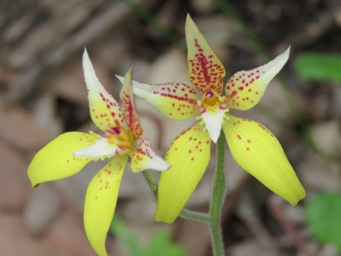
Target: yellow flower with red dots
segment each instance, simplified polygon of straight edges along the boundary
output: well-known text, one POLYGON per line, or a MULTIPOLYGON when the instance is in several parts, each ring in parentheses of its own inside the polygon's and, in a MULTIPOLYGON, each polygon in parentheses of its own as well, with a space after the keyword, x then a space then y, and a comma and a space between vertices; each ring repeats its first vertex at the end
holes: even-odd
POLYGON ((120 185, 123 173, 129 157, 131 161, 130 166, 133 172, 137 172, 148 169, 163 171, 169 168, 168 164, 161 158, 154 153, 149 142, 141 137, 143 131, 136 113, 132 97, 131 80, 131 70, 126 74, 124 83, 120 93, 120 97, 122 101, 122 112, 117 102, 105 89, 98 79, 85 49, 83 56, 83 67, 86 85, 88 90, 89 105, 91 118, 95 124, 104 134, 100 135, 93 132, 86 133, 80 132, 68 132, 59 136, 38 152, 33 159, 28 169, 28 175, 33 187, 45 182, 60 179, 74 175, 92 160, 112 158, 92 179, 89 184, 86 192, 84 208, 84 227, 90 243, 98 255, 107 255, 105 244, 106 236, 110 226, 115 209, 120 185))
POLYGON ((265 91, 268 84, 287 62, 289 54, 289 49, 267 64, 251 70, 237 72, 228 81, 225 87, 225 96, 221 96, 225 71, 223 65, 213 52, 188 14, 185 29, 188 51, 188 72, 190 81, 194 87, 178 82, 173 82, 162 84, 145 84, 133 81, 133 93, 150 103, 163 114, 173 119, 182 120, 198 115, 196 124, 179 135, 174 141, 168 150, 165 159, 171 166, 169 170, 161 174, 158 192, 158 202, 156 216, 156 220, 170 223, 174 221, 199 183, 208 165, 210 157, 210 141, 217 142, 222 128, 232 154, 237 163, 271 190, 285 199, 293 205, 305 196, 305 192, 293 169, 288 161, 280 144, 270 131, 260 124, 250 120, 237 117, 229 113, 229 109, 246 110, 252 108, 259 102, 265 91), (198 99, 201 93, 203 99, 198 99), (196 93, 195 87, 200 93, 196 93))

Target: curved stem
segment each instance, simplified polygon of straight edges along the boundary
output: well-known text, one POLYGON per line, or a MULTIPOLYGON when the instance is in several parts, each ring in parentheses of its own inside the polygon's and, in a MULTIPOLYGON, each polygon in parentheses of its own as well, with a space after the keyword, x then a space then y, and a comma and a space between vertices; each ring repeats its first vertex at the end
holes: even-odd
POLYGON ((216 145, 216 166, 213 183, 213 188, 212 192, 210 209, 209 213, 211 220, 209 224, 212 243, 213 255, 216 256, 224 256, 224 247, 222 238, 221 219, 221 213, 223 205, 225 195, 226 187, 226 179, 224 171, 225 149, 225 137, 222 131, 216 145))

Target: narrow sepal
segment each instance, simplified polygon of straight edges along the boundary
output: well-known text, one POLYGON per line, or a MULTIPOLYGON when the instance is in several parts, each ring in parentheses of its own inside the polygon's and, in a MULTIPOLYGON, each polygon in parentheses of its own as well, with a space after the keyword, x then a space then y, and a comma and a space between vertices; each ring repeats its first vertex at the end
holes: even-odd
POLYGON ((132 132, 136 141, 143 133, 143 129, 142 128, 138 117, 136 111, 132 94, 132 69, 129 69, 124 79, 123 86, 120 93, 120 97, 122 101, 122 108, 126 123, 128 130, 132 132))
POLYGON ((34 157, 28 168, 28 176, 33 187, 38 185, 43 182, 51 181, 61 179, 75 174, 81 170, 84 166, 93 159, 89 157, 78 157, 74 156, 75 152, 92 144, 98 139, 98 136, 94 134, 88 134, 80 132, 69 132, 60 135, 40 150, 34 157))
POLYGON ((298 201, 305 197, 305 191, 296 175, 285 154, 279 142, 271 132, 259 123, 250 120, 229 115, 230 120, 224 123, 223 128, 227 141, 229 147, 234 158, 239 165, 271 190, 286 200, 292 205, 296 205, 298 201))
POLYGON ((251 108, 257 104, 261 99, 267 87, 270 82, 279 72, 285 64, 289 58, 290 46, 286 51, 271 61, 264 65, 251 70, 244 71, 240 71, 234 74, 228 81, 226 86, 227 106, 228 108, 233 109, 246 110, 251 108))
POLYGON ((119 155, 115 157, 96 174, 89 183, 86 193, 84 207, 84 226, 87 237, 94 251, 100 256, 107 256, 107 253, 105 245, 106 237, 115 211, 121 179, 128 159, 128 155, 119 155))
MULTIPOLYGON (((198 97, 194 89, 184 83, 174 82, 159 84, 146 84, 133 81, 132 83, 133 89, 133 93, 139 97, 145 100, 167 117, 177 120, 187 119, 199 113, 197 103, 198 97)), ((121 77, 117 76, 122 83, 125 80, 121 77)))
POLYGON ((149 142, 143 138, 141 138, 139 142, 139 146, 136 149, 136 150, 131 153, 131 165, 130 165, 133 172, 138 172, 149 169, 160 171, 164 171, 168 169, 169 169, 170 165, 164 160, 155 153, 152 148, 149 142))
POLYGON ((86 86, 88 90, 88 94, 90 113, 92 119, 96 126, 100 129, 105 132, 113 128, 119 128, 123 126, 123 122, 122 115, 120 108, 117 102, 106 89, 102 85, 97 77, 86 49, 85 48, 83 56, 83 67, 86 86))
POLYGON ((188 50, 188 54, 187 58, 188 62, 188 70, 189 78, 192 84, 203 93, 210 89, 215 91, 220 94, 222 90, 222 85, 225 74, 225 70, 221 62, 216 56, 197 27, 189 15, 187 15, 186 23, 185 25, 186 41, 188 50))
POLYGON ((210 138, 207 132, 203 132, 202 128, 200 124, 197 124, 181 133, 174 141, 168 150, 165 159, 171 166, 171 168, 161 174, 158 190, 158 200, 155 220, 170 223, 172 223, 177 217, 194 191, 202 177, 208 165, 210 157, 210 138))

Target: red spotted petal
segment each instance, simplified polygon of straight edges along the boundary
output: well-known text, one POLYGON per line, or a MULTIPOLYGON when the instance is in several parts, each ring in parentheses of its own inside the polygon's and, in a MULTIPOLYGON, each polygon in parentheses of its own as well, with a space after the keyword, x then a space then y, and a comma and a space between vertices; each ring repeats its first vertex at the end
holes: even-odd
POLYGON ((208 165, 210 157, 210 147, 211 141, 208 133, 202 130, 201 124, 197 122, 197 124, 182 132, 174 141, 167 152, 165 160, 171 165, 170 169, 161 173, 158 191, 158 197, 157 208, 155 217, 156 221, 161 221, 171 223, 175 220, 198 185, 208 165))
POLYGON ((114 128, 119 128, 123 125, 123 121, 121 111, 119 106, 115 99, 108 93, 98 79, 94 70, 90 59, 86 50, 84 50, 83 59, 83 67, 86 85, 88 90, 89 105, 90 109, 90 114, 93 121, 97 127, 103 131, 108 131, 114 128))
POLYGON ((222 85, 223 79, 225 75, 225 69, 220 61, 213 52, 201 33, 197 27, 194 23, 189 15, 187 15, 186 23, 185 27, 186 37, 186 41, 188 49, 188 71, 190 80, 194 86, 198 89, 203 93, 209 89, 213 90, 220 94, 222 90, 222 85))
POLYGON ((131 79, 132 75, 132 70, 130 69, 127 73, 124 79, 123 86, 120 93, 120 97, 122 101, 122 105, 124 116, 126 121, 127 127, 133 134, 135 139, 139 138, 143 133, 143 130, 136 112, 132 95, 132 89, 131 85, 132 81, 131 79))
POLYGON ((273 60, 264 65, 254 69, 246 71, 240 71, 235 74, 231 77, 227 83, 226 88, 226 95, 228 98, 227 103, 227 107, 233 109, 246 110, 251 108, 259 102, 263 95, 267 87, 270 82, 274 77, 282 68, 287 61, 288 61, 290 46, 286 51, 277 57, 273 60))
POLYGON ((168 163, 156 154, 153 150, 149 142, 141 137, 140 143, 136 150, 131 153, 131 168, 133 172, 137 172, 149 169, 160 171, 164 171, 168 169, 170 167, 168 163))
MULTIPOLYGON (((198 97, 194 89, 186 84, 177 82, 173 82, 160 84, 145 84, 134 81, 132 82, 133 90, 134 94, 141 98, 145 100, 153 106, 163 114, 168 117, 177 120, 182 120, 187 119, 195 115, 200 113, 198 107, 197 103, 198 97)), ((124 79, 119 76, 116 77, 123 83, 124 79)))

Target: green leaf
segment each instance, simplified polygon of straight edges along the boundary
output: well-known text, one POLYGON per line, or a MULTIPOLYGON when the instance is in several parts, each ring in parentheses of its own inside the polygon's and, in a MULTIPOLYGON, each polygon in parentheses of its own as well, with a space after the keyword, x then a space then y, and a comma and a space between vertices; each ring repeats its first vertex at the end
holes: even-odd
POLYGON ((295 60, 293 64, 294 68, 299 76, 303 79, 307 80, 320 81, 328 81, 332 80, 341 83, 341 54, 335 54, 309 53, 303 53, 298 56, 295 60))
POLYGON ((185 256, 187 255, 185 250, 183 246, 176 244, 172 242, 168 232, 164 231, 159 231, 153 235, 148 246, 145 250, 143 256, 161 256, 159 255, 168 256, 185 256))
POLYGON ((136 234, 129 229, 123 222, 119 217, 115 216, 113 220, 110 228, 110 232, 114 234, 119 242, 129 251, 129 255, 134 256, 142 256, 142 250, 138 242, 138 240, 136 234))
POLYGON ((314 236, 322 242, 334 244, 341 252, 341 193, 334 192, 336 193, 325 193, 321 194, 309 202, 306 207, 305 212, 305 216, 308 224, 314 236))
POLYGON ((128 255, 133 256, 187 256, 186 252, 183 246, 177 244, 172 241, 168 232, 164 231, 159 231, 153 234, 146 249, 143 249, 139 244, 137 235, 127 226, 124 223, 119 217, 115 216, 113 220, 110 228, 110 232, 115 235, 115 236, 122 246, 127 249, 128 255))

